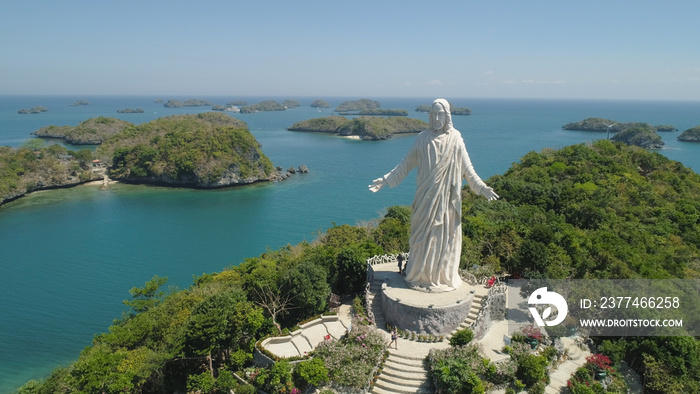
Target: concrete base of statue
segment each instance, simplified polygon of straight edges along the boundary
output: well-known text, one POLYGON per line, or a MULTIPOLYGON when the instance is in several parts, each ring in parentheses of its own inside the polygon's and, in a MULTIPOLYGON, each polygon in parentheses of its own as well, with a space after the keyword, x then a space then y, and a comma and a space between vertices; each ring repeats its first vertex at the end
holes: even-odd
POLYGON ((374 275, 375 280, 379 279, 383 281, 380 292, 382 313, 385 321, 389 325, 420 334, 447 335, 455 329, 468 317, 476 289, 465 282, 455 290, 447 292, 426 292, 412 289, 404 280, 405 276, 399 274, 398 269, 388 264, 375 266, 374 275))

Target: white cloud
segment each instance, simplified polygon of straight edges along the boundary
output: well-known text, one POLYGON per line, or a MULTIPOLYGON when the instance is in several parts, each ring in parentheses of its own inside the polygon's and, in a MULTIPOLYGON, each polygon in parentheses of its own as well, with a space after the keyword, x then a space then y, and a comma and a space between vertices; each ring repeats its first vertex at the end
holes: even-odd
POLYGON ((484 74, 485 75, 493 75, 496 73, 492 70, 487 70, 489 71, 485 71, 484 74))
POLYGON ((527 84, 548 84, 550 85, 565 84, 568 82, 564 80, 551 80, 553 81, 547 80, 524 80, 520 83, 527 84))
POLYGON ((436 86, 440 86, 444 84, 439 80, 433 80, 428 82, 428 85, 436 86))

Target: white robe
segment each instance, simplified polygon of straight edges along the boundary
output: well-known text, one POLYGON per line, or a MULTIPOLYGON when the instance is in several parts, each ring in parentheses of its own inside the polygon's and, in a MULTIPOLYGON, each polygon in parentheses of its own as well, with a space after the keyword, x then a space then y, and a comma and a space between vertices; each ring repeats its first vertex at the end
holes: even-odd
POLYGON ((462 180, 466 179, 471 190, 479 195, 486 186, 474 170, 461 135, 456 129, 449 127, 447 132, 428 130, 421 132, 417 137, 410 151, 400 164, 384 177, 389 187, 395 187, 414 167, 418 167, 416 195, 412 205, 411 234, 409 243, 410 251, 405 280, 411 287, 433 291, 453 291, 463 284, 458 272, 462 245, 461 214, 461 196, 462 180))

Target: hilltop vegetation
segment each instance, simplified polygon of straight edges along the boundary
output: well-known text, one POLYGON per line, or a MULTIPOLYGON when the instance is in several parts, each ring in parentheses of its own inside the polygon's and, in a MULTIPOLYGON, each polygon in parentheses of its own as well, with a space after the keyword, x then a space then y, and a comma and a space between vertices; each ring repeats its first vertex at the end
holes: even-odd
POLYGON ((131 126, 104 142, 97 151, 97 155, 111 165, 110 176, 115 179, 133 182, 211 188, 268 180, 273 173, 273 166, 269 159, 261 152, 259 144, 247 129, 247 125, 241 121, 224 114, 211 112, 202 114, 169 116, 136 126, 131 126))
POLYGON ((77 127, 67 126, 56 126, 52 125, 38 129, 33 134, 41 138, 59 138, 65 140, 67 143, 75 145, 96 145, 101 144, 104 140, 128 127, 133 125, 132 123, 114 118, 102 117, 93 118, 83 121, 77 127))
POLYGON ((69 151, 65 148, 58 145, 54 145, 45 148, 27 147, 16 149, 8 147, 0 147, 0 205, 28 193, 39 190, 80 184, 88 181, 102 179, 102 176, 92 171, 91 166, 92 154, 88 149, 75 152, 69 151))
POLYGON ((355 113, 353 112, 339 112, 339 114, 344 115, 351 115, 374 116, 408 116, 408 111, 404 109, 368 109, 366 110, 362 110, 355 113))
POLYGON ((296 131, 307 131, 332 133, 344 136, 358 136, 364 140, 380 140, 390 138, 392 134, 403 133, 416 133, 428 128, 428 123, 417 119, 398 117, 385 118, 371 117, 359 117, 352 120, 341 116, 329 116, 327 117, 315 118, 295 123, 287 130, 296 131))

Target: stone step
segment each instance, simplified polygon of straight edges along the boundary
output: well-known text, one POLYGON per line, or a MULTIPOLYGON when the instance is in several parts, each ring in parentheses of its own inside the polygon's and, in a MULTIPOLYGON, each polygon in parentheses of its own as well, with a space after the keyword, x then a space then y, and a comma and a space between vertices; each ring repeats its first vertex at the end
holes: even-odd
POLYGON ((384 371, 391 369, 391 370, 395 370, 407 372, 412 373, 421 373, 425 374, 426 372, 422 365, 414 364, 407 364, 396 362, 390 358, 385 361, 384 367, 384 371))
POLYGON ((404 380, 408 382, 417 382, 419 386, 423 382, 427 380, 427 372, 423 371, 422 373, 409 373, 397 370, 389 369, 385 368, 382 371, 380 376, 385 376, 388 378, 397 379, 400 381, 404 380))
POLYGON ((421 365, 422 367, 422 364, 425 358, 425 356, 421 357, 409 356, 394 352, 393 353, 390 349, 389 355, 390 353, 389 359, 403 364, 406 364, 406 362, 413 362, 413 364, 421 365))
POLYGON ((422 384, 421 382, 403 381, 398 379, 390 378, 383 374, 378 377, 374 387, 379 387, 388 391, 396 393, 415 393, 419 391, 422 384))
POLYGON ((385 394, 392 394, 396 393, 405 394, 428 393, 428 391, 424 391, 421 387, 415 387, 402 385, 398 385, 394 384, 384 381, 377 380, 374 387, 371 391, 372 393, 385 394))

